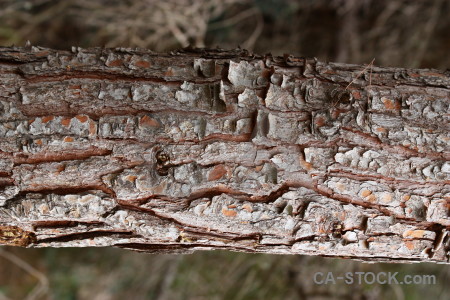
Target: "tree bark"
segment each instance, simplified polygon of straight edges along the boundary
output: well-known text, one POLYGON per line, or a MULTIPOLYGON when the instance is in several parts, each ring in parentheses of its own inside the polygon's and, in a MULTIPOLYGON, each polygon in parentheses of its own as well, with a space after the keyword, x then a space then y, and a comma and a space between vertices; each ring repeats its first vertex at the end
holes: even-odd
POLYGON ((60 51, 36 47, 0 49, 0 244, 30 247, 83 247, 112 246, 146 252, 184 253, 196 250, 227 249, 234 251, 316 255, 374 261, 403 262, 425 261, 450 263, 449 133, 450 75, 437 70, 390 68, 332 63, 290 56, 279 57, 254 55, 240 49, 231 51, 218 50, 186 49, 167 54, 159 54, 144 50, 95 48, 60 51))

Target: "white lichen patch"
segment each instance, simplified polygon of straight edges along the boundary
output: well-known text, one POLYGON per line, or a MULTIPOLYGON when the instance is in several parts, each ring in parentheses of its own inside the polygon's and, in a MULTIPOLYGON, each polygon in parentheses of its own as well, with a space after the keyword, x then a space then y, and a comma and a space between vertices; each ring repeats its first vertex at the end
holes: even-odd
POLYGON ((376 113, 369 115, 369 119, 373 124, 384 127, 384 128, 397 129, 401 128, 403 124, 401 119, 402 118, 383 114, 374 114, 376 113))
POLYGON ((16 103, 13 102, 0 100, 0 120, 1 122, 8 121, 13 121, 18 119, 22 119, 25 117, 22 113, 17 107, 16 103))
POLYGON ((139 84, 131 88, 132 100, 136 102, 143 102, 149 100, 155 99, 164 95, 169 98, 174 98, 174 93, 171 88, 166 85, 148 84, 139 84))
POLYGON ((204 149, 204 152, 200 156, 198 163, 203 165, 221 163, 239 163, 245 165, 253 165, 253 162, 256 155, 256 147, 252 143, 242 142, 244 143, 222 142, 215 142, 207 145, 204 149))
POLYGON ((237 87, 246 87, 251 88, 257 86, 257 80, 262 74, 264 67, 263 63, 261 61, 259 62, 253 63, 245 61, 241 61, 237 63, 233 61, 230 61, 228 76, 228 78, 233 85, 237 87))
POLYGON ((335 150, 327 148, 311 147, 308 147, 304 148, 304 158, 306 162, 311 164, 314 168, 319 169, 325 170, 333 161, 334 163, 334 158, 335 150))
POLYGON ((275 109, 283 111, 298 109, 301 105, 298 100, 299 96, 295 97, 291 91, 287 90, 282 87, 278 86, 279 85, 270 84, 270 86, 265 99, 265 103, 267 107, 271 109, 275 109))
POLYGON ((48 189, 63 187, 74 187, 100 185, 100 177, 104 174, 112 173, 123 168, 120 162, 101 157, 103 158, 90 158, 83 161, 70 161, 62 163, 57 162, 47 163, 43 163, 36 165, 30 165, 24 164, 17 167, 14 172, 13 177, 22 190, 32 190, 36 187, 44 187, 48 189))
POLYGON ((241 92, 238 96, 238 106, 241 107, 252 107, 262 101, 260 97, 258 97, 253 89, 250 89, 246 88, 242 94, 241 92))
POLYGON ((0 207, 5 205, 7 202, 7 200, 13 199, 19 192, 20 191, 18 187, 14 186, 9 186, 2 188, 0 191, 0 207))
POLYGON ((303 170, 304 168, 301 164, 299 158, 300 153, 292 151, 293 152, 289 152, 277 154, 273 156, 270 160, 274 163, 278 170, 283 170, 287 172, 294 172, 303 170))
POLYGON ((346 231, 349 230, 353 230, 357 229, 361 230, 365 229, 364 226, 364 221, 366 217, 363 210, 359 207, 350 204, 343 206, 344 209, 346 218, 343 222, 343 227, 342 229, 346 231))
POLYGON ((55 134, 74 135, 76 136, 85 137, 96 133, 96 122, 91 119, 85 115, 77 115, 76 117, 70 118, 65 117, 61 116, 48 116, 36 118, 28 122, 29 124, 27 127, 29 134, 34 135, 40 135, 44 134, 46 135, 55 134))
POLYGON ((28 122, 26 121, 16 121, 12 122, 6 122, 0 123, 0 137, 5 137, 5 138, 9 137, 13 137, 19 134, 19 135, 26 134, 28 131, 28 122))
POLYGON ((185 104, 189 104, 190 106, 194 106, 196 105, 198 100, 200 99, 202 94, 202 90, 197 87, 194 83, 185 82, 180 86, 181 90, 180 90, 175 93, 175 97, 180 103, 185 104))
POLYGON ((98 99, 104 100, 121 101, 127 101, 131 100, 132 95, 130 86, 123 86, 115 84, 106 84, 100 90, 98 95, 98 99))
POLYGON ((99 136, 105 138, 134 138, 138 122, 136 117, 126 116, 108 116, 106 117, 101 117, 99 121, 99 136))
POLYGON ((288 142, 296 141, 296 140, 304 131, 304 127, 301 121, 296 117, 290 117, 286 115, 276 115, 269 112, 266 126, 268 130, 267 137, 273 140, 278 140, 288 142))
POLYGON ((448 201, 443 199, 440 200, 436 199, 437 200, 432 200, 430 204, 429 205, 426 216, 426 220, 430 222, 434 222, 445 226, 449 226, 450 224, 450 218, 448 206, 448 201))
POLYGON ((12 171, 14 164, 12 159, 6 159, 0 158, 0 168, 1 172, 10 173, 12 171))
MULTIPOLYGON (((431 159, 423 157, 412 157, 407 159, 402 158, 400 154, 393 154, 383 150, 379 151, 369 150, 364 151, 361 147, 356 147, 350 150, 340 149, 334 156, 334 160, 341 165, 351 169, 355 172, 368 174, 372 173, 379 174, 386 177, 392 177, 419 181, 428 180, 441 180, 449 177, 442 170, 444 163, 436 164, 431 159)), ((334 164, 333 168, 338 167, 334 164)))
POLYGON ((350 243, 355 242, 359 241, 358 240, 358 236, 356 232, 352 231, 348 231, 341 237, 346 241, 350 243))
POLYGON ((374 218, 369 218, 367 222, 367 226, 366 233, 372 235, 380 234, 384 234, 392 232, 390 228, 390 226, 394 224, 395 221, 393 217, 389 216, 378 216, 374 218))
POLYGON ((93 194, 88 194, 83 195, 77 194, 58 195, 54 194, 43 195, 35 194, 34 198, 25 199, 13 204, 12 210, 15 214, 15 217, 22 220, 45 220, 49 221, 54 220, 61 220, 84 221, 95 220, 97 221, 102 219, 102 215, 113 208, 115 204, 113 200, 101 193, 93 194))

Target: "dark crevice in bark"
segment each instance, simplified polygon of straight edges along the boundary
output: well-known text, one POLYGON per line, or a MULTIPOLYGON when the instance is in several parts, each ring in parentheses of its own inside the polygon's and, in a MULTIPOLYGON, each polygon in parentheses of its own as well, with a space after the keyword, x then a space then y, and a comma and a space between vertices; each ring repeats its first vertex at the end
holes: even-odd
MULTIPOLYGON (((102 72, 88 71, 74 71, 70 72, 63 72, 57 73, 50 75, 34 75, 36 74, 30 75, 23 71, 24 78, 30 83, 39 83, 46 82, 44 83, 66 81, 76 79, 80 80, 87 79, 94 80, 98 80, 102 82, 109 82, 107 81, 115 82, 119 81, 124 82, 134 82, 157 83, 162 83, 166 85, 170 85, 179 86, 186 81, 176 80, 172 80, 168 78, 161 79, 161 78, 142 75, 139 75, 139 77, 131 75, 126 76, 122 74, 106 73, 102 72)), ((211 80, 195 80, 190 83, 202 84, 206 84, 217 83, 216 78, 211 80)))
POLYGON ((92 239, 98 237, 108 237, 115 238, 138 237, 133 232, 127 231, 120 231, 98 230, 94 230, 96 231, 91 231, 79 233, 67 234, 60 235, 52 237, 38 239, 36 243, 38 244, 59 242, 58 243, 64 242, 77 241, 87 239, 92 239))
POLYGON ((112 150, 106 149, 102 149, 93 147, 89 149, 85 149, 74 152, 67 151, 53 152, 46 152, 42 155, 38 154, 33 154, 17 153, 17 155, 14 155, 13 161, 15 165, 28 164, 37 164, 53 162, 76 161, 86 160, 96 156, 106 156, 112 154, 112 150))
POLYGON ((41 221, 36 221, 32 222, 33 227, 36 228, 63 228, 76 227, 81 225, 88 226, 100 226, 104 224, 104 222, 100 221, 84 221, 62 220, 43 220, 41 221))
MULTIPOLYGON (((170 254, 183 253, 191 253, 197 248, 212 248, 212 246, 210 245, 199 243, 188 243, 184 244, 180 243, 168 244, 155 244, 151 243, 147 244, 133 243, 118 243, 113 246, 127 249, 146 252, 151 253, 166 253, 170 254)), ((248 252, 258 252, 252 248, 233 246, 235 245, 214 245, 213 248, 219 250, 226 250, 248 252)))

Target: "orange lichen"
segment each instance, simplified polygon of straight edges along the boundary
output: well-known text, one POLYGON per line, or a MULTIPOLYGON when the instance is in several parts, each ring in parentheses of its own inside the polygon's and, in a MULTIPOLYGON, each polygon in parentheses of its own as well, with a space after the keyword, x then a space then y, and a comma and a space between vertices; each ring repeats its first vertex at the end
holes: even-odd
POLYGON ((56 168, 56 172, 54 173, 58 174, 65 170, 66 166, 63 164, 58 165, 56 168))
POLYGON ((398 110, 402 107, 401 106, 399 101, 395 101, 387 98, 381 98, 381 99, 386 109, 391 110, 398 110))
POLYGON ((415 248, 414 243, 413 241, 405 241, 405 245, 409 250, 413 250, 415 248))
POLYGON ((345 191, 345 187, 346 187, 345 185, 341 183, 337 183, 336 185, 338 190, 341 192, 345 191))
POLYGON ((408 237, 411 238, 423 238, 425 231, 423 230, 408 230, 404 232, 403 235, 404 238, 408 237))
POLYGON ((237 214, 237 212, 233 210, 229 210, 225 208, 222 208, 222 214, 228 217, 235 217, 237 214))
POLYGON ((88 119, 88 117, 84 115, 77 115, 76 117, 81 123, 85 123, 88 119))
POLYGON ((208 177, 208 181, 212 181, 221 179, 227 172, 227 170, 224 165, 221 164, 214 167, 213 170, 209 173, 208 177))
POLYGON ((68 126, 69 126, 71 122, 71 118, 63 118, 61 121, 61 123, 62 125, 67 127, 68 126))
POLYGON ((158 127, 160 126, 157 120, 154 119, 146 115, 142 116, 144 117, 141 117, 139 122, 140 124, 140 126, 151 127, 158 127))
POLYGON ((323 234, 321 233, 326 233, 326 231, 324 227, 323 226, 319 226, 317 230, 319 234, 320 233, 323 234))
POLYGON ((299 162, 301 166, 305 169, 309 171, 313 169, 312 164, 304 160, 303 156, 301 155, 299 155, 299 162))
POLYGON ((394 103, 391 99, 385 98, 383 98, 381 99, 385 107, 385 108, 390 110, 394 109, 395 105, 394 107, 394 103))
POLYGON ((96 134, 97 132, 97 128, 95 122, 91 121, 89 125, 89 134, 92 135, 96 134))
POLYGON ((46 116, 41 118, 42 122, 42 123, 46 123, 53 120, 54 118, 54 116, 46 116))
POLYGON ((319 117, 315 119, 315 124, 319 127, 325 125, 325 118, 323 117, 319 117))
POLYGON ((368 200, 366 201, 372 202, 376 202, 376 196, 373 194, 369 195, 366 199, 368 200))
POLYGON ((44 144, 43 143, 41 139, 39 139, 35 141, 35 144, 40 145, 44 144))
POLYGON ((113 60, 106 63, 107 66, 110 67, 122 66, 123 65, 123 61, 119 59, 115 60, 113 60))
POLYGON ((392 194, 388 193, 384 193, 382 197, 382 201, 385 203, 391 202, 393 198, 392 194))
POLYGON ((260 165, 255 167, 255 171, 258 172, 262 170, 263 166, 264 165, 260 165))
POLYGON ((361 93, 358 91, 353 91, 352 96, 353 94, 353 98, 357 100, 361 99, 361 93))
POLYGON ((404 201, 408 201, 411 197, 410 195, 404 195, 403 198, 404 201))
POLYGON ((65 137, 64 140, 64 142, 72 142, 75 140, 71 137, 65 137))
POLYGON ((251 213, 253 210, 252 206, 250 204, 246 203, 247 204, 242 205, 242 209, 246 210, 246 211, 251 213))
POLYGON ((361 196, 363 197, 367 197, 373 193, 369 190, 366 189, 361 191, 361 196))
POLYGON ((141 60, 136 62, 133 64, 137 67, 145 68, 149 68, 151 66, 150 62, 143 60, 141 60))
POLYGON ((135 182, 135 181, 137 178, 137 176, 133 175, 129 175, 125 177, 126 180, 131 182, 135 182))

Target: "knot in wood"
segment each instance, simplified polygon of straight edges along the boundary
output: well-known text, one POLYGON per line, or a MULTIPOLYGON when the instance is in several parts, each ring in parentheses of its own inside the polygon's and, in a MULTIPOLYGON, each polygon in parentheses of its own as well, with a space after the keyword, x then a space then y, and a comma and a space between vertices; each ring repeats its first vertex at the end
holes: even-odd
POLYGON ((353 97, 353 96, 350 90, 340 88, 336 88, 331 90, 329 96, 330 94, 331 100, 332 98, 333 107, 340 106, 346 106, 352 103, 353 97))
POLYGON ((155 156, 157 164, 156 165, 156 170, 159 176, 167 176, 169 171, 169 166, 167 165, 170 159, 170 156, 165 152, 162 150, 158 150, 160 151, 157 151, 155 156))
POLYGON ((156 151, 156 159, 158 164, 164 164, 170 160, 170 158, 168 154, 161 150, 160 149, 157 153, 156 151))

